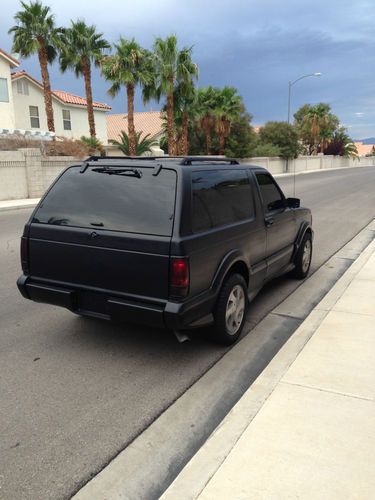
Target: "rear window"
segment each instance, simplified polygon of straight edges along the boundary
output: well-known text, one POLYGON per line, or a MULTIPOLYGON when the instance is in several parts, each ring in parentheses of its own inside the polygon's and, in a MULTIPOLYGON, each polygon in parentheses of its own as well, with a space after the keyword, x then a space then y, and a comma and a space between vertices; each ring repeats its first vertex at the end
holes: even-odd
POLYGON ((168 169, 162 169, 157 176, 152 175, 155 169, 136 167, 140 175, 134 175, 134 170, 127 172, 123 169, 111 166, 117 173, 104 173, 102 167, 88 167, 84 173, 80 173, 81 167, 73 167, 67 170, 52 188, 35 214, 33 222, 95 229, 94 228, 154 235, 168 236, 172 234, 175 201, 176 179, 176 171, 168 169))
POLYGON ((248 219, 254 217, 254 205, 251 187, 246 170, 241 170, 229 169, 231 170, 204 171, 200 171, 192 173, 193 211, 193 232, 197 232, 221 226, 248 219))

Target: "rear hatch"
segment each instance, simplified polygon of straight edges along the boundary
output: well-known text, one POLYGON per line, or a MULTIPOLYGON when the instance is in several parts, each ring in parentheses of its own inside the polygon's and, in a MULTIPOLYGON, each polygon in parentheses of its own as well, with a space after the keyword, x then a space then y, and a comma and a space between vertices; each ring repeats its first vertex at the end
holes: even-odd
POLYGON ((94 166, 69 168, 51 188, 34 214, 29 231, 29 274, 33 280, 64 285, 78 289, 98 292, 105 291, 107 295, 122 295, 145 299, 168 299, 168 284, 170 245, 174 219, 177 173, 172 169, 155 170, 152 166, 128 167, 98 163, 94 166))

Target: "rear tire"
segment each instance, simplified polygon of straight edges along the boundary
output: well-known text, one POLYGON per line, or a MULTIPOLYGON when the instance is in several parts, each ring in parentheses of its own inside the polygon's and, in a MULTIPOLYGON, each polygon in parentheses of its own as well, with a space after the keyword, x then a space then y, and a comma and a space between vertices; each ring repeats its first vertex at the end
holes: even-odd
POLYGON ((306 233, 303 239, 295 259, 295 268, 293 272, 293 277, 300 279, 304 279, 307 275, 309 271, 311 263, 312 257, 312 237, 310 233, 306 233))
POLYGON ((219 293, 214 312, 214 323, 211 337, 216 341, 225 345, 231 345, 235 343, 241 334, 245 322, 248 305, 247 288, 246 282, 241 274, 231 274, 225 281, 219 293))

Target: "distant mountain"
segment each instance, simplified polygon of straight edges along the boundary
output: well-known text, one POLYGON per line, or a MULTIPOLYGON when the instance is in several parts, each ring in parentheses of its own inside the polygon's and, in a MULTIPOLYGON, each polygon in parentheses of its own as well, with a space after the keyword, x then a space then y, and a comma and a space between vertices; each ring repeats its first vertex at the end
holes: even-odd
POLYGON ((371 138, 359 139, 355 139, 355 142, 362 142, 364 144, 371 145, 375 145, 375 137, 369 137, 371 138))

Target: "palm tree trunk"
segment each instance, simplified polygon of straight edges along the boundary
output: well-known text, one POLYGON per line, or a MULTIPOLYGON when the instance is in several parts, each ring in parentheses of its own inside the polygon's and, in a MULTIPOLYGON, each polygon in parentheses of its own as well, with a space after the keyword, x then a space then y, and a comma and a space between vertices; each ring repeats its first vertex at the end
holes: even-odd
POLYGON ((45 107, 45 111, 46 113, 48 130, 51 132, 55 132, 54 120, 54 116, 52 102, 52 97, 48 67, 47 51, 43 40, 38 40, 40 47, 38 51, 38 56, 41 69, 41 73, 43 86, 45 107))
POLYGON ((135 130, 134 123, 134 85, 128 83, 127 88, 127 98, 128 120, 128 126, 129 148, 129 152, 130 156, 135 156, 136 154, 135 130))
POLYGON ((183 110, 182 115, 182 146, 181 151, 182 155, 188 155, 189 146, 188 141, 188 119, 187 112, 183 110))
POLYGON ((220 132, 219 137, 219 155, 224 155, 225 139, 224 132, 220 132))
POLYGON ((173 89, 171 93, 170 91, 167 96, 167 125, 168 147, 168 155, 175 155, 174 127, 174 110, 173 93, 173 89))
POLYGON ((210 128, 207 127, 205 131, 206 143, 206 149, 207 155, 211 155, 212 143, 211 132, 210 128))
POLYGON ((95 123, 93 105, 92 91, 91 82, 91 69, 89 60, 85 56, 82 59, 82 70, 84 78, 86 96, 87 104, 87 108, 89 128, 89 132, 91 137, 96 137, 95 123))

